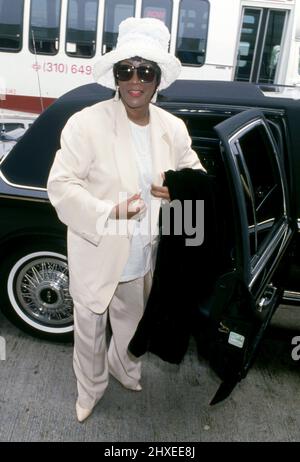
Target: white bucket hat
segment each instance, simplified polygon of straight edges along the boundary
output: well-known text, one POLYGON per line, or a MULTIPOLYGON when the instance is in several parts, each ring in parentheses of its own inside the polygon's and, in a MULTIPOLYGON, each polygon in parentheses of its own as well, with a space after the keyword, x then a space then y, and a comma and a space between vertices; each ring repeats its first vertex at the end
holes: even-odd
POLYGON ((134 57, 139 57, 156 63, 161 68, 161 79, 158 91, 166 88, 177 79, 181 70, 181 63, 176 57, 168 52, 170 36, 169 30, 162 21, 154 18, 136 18, 130 17, 121 22, 119 26, 119 34, 116 48, 101 57, 99 61, 94 65, 93 74, 96 82, 108 88, 115 89, 115 79, 113 73, 113 67, 117 62, 134 57))

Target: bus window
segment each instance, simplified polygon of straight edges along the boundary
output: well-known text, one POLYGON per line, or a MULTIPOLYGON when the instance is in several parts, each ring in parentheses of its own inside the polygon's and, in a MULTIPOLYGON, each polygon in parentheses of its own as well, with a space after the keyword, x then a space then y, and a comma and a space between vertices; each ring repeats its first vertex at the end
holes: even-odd
POLYGON ((156 18, 161 20, 165 23, 171 33, 172 8, 172 0, 143 0, 142 5, 142 17, 149 17, 156 18))
POLYGON ((29 48, 32 53, 54 55, 58 52, 59 44, 59 26, 60 18, 61 0, 32 0, 31 3, 30 19, 29 38, 29 48))
POLYGON ((280 56, 282 38, 286 19, 287 11, 283 10, 273 10, 266 8, 255 9, 253 8, 244 8, 243 15, 235 76, 235 80, 268 83, 273 84, 275 79, 277 67, 280 56))
POLYGON ((236 69, 235 80, 244 81, 251 81, 252 72, 254 61, 254 57, 261 20, 262 11, 263 10, 259 9, 245 8, 244 13, 241 31, 237 63, 236 69))
POLYGON ((99 0, 69 0, 68 5, 66 40, 66 55, 85 58, 90 58, 94 56, 96 51, 96 43, 97 23, 99 0))
POLYGON ((103 54, 112 50, 116 46, 118 33, 119 24, 124 20, 129 17, 135 16, 135 0, 107 0, 105 4, 104 24, 103 41, 103 47, 102 52, 103 54))
POLYGON ((241 30, 241 34, 238 52, 238 56, 236 69, 235 74, 235 80, 242 80, 247 82, 252 81, 252 77, 255 58, 255 51, 257 48, 257 43, 261 21, 262 11, 261 9, 245 8, 243 20, 241 30))
POLYGON ((207 0, 181 0, 179 8, 179 19, 177 36, 176 55, 184 65, 203 65, 205 60, 208 26, 209 4, 207 0))
POLYGON ((266 29, 266 34, 263 49, 262 57, 260 65, 258 81, 260 82, 273 84, 274 81, 280 53, 282 38, 286 17, 286 11, 274 10, 269 11, 268 19, 266 29))
POLYGON ((24 0, 0 0, 0 51, 11 51, 15 52, 19 51, 22 47, 23 19, 23 14, 24 0))

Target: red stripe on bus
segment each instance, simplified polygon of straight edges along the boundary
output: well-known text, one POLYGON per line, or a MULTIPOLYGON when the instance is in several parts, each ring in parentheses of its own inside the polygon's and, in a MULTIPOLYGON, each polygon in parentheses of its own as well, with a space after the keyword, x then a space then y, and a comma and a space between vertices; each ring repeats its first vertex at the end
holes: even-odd
MULTIPOLYGON (((42 110, 41 98, 39 97, 24 96, 16 95, 6 95, 4 100, 0 99, 0 109, 7 109, 19 111, 36 113, 41 114, 42 110)), ((55 101, 55 98, 47 98, 43 97, 42 99, 43 105, 44 110, 51 104, 55 101)))

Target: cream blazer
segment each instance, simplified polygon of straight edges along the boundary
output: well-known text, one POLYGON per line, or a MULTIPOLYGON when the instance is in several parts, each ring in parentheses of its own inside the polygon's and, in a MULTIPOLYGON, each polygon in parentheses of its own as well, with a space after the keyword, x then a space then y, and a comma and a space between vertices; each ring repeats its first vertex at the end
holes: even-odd
MULTIPOLYGON (((67 240, 68 244, 68 259, 70 279, 70 292, 74 302, 82 305, 97 313, 104 313, 113 295, 129 255, 132 228, 128 225, 125 232, 114 234, 105 232, 111 210, 120 200, 120 193, 128 193, 129 197, 139 191, 138 174, 133 143, 126 111, 122 101, 108 100, 83 109, 72 116, 64 127, 61 137, 61 148, 57 153, 48 180, 48 196, 56 210, 59 218, 68 228, 67 240)), ((191 148, 191 141, 183 121, 164 110, 150 104, 150 129, 153 171, 153 184, 162 185, 161 173, 170 169, 177 170, 187 167, 194 168, 202 168, 196 153, 191 148)), ((156 230, 161 200, 153 198, 151 209, 151 229, 156 230)), ((157 237, 155 231, 152 240, 153 257, 157 246, 157 237)), ((130 225, 133 219, 124 221, 130 225)), ((156 262, 152 259, 152 270, 156 262)))

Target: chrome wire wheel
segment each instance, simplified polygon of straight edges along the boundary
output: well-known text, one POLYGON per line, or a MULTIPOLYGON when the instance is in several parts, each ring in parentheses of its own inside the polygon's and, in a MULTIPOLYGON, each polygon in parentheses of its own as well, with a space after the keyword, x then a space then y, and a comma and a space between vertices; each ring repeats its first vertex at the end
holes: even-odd
POLYGON ((40 251, 27 254, 18 260, 11 269, 7 282, 7 289, 10 302, 18 316, 31 327, 41 331, 56 334, 61 334, 73 331, 73 303, 69 291, 69 276, 66 256, 59 253, 47 251, 40 251))

